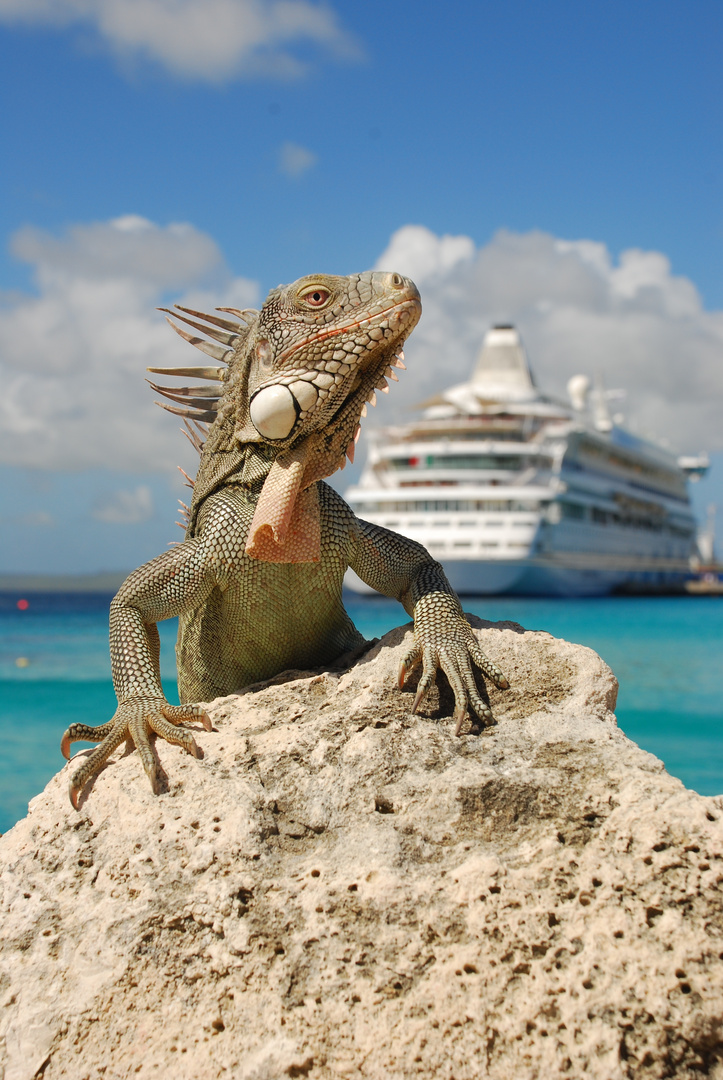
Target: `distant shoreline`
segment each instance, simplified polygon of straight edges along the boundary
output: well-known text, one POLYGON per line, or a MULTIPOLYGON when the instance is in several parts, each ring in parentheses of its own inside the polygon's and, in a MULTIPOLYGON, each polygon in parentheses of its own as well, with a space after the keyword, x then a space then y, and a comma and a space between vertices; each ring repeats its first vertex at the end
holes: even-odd
POLYGON ((129 571, 104 571, 93 574, 0 574, 0 593, 115 593, 128 575, 129 571))

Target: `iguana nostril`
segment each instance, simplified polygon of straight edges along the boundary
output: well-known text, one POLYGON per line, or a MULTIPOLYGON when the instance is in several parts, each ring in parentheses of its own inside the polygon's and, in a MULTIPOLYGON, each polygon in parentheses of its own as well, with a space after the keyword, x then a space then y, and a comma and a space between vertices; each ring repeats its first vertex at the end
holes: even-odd
POLYGON ((260 390, 251 400, 249 410, 251 420, 259 434, 271 440, 285 439, 292 431, 297 419, 297 410, 294 398, 288 388, 283 385, 273 385, 260 390))
POLYGON ((392 285, 396 287, 402 287, 404 283, 402 276, 397 273, 393 273, 391 277, 392 285))

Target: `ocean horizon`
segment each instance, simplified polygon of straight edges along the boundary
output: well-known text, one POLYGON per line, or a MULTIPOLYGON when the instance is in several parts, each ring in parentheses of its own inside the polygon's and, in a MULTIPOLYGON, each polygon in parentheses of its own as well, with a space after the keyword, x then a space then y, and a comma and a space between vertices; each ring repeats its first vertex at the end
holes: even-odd
MULTIPOLYGON (((616 597, 561 599, 501 597, 463 597, 464 610, 493 621, 509 620, 593 648, 609 664, 621 684, 616 713, 619 726, 630 738, 662 760, 669 772, 703 795, 723 794, 723 709, 719 676, 723 668, 723 602, 716 597, 616 597)), ((5 832, 27 812, 27 804, 65 763, 58 747, 63 730, 74 720, 97 725, 111 718, 115 707, 108 651, 108 610, 112 592, 20 592, 0 591, 0 725, 5 751, 0 763, 0 832, 5 832)), ((380 637, 393 627, 410 621, 399 603, 382 597, 362 597, 346 592, 344 605, 366 638, 380 637)), ((169 700, 177 702, 174 652, 176 619, 160 624, 162 675, 169 700)))

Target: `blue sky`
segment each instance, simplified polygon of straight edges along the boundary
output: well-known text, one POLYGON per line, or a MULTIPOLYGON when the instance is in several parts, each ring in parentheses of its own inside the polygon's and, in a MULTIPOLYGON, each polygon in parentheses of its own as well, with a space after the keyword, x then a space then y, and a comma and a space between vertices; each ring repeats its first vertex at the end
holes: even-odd
POLYGON ((388 262, 419 279, 426 312, 406 351, 411 363, 387 415, 466 371, 487 322, 512 317, 521 325, 540 384, 558 392, 572 372, 601 370, 611 386, 626 386, 630 421, 680 450, 712 450, 716 469, 695 497, 722 502, 723 444, 719 420, 723 382, 723 235, 721 126, 723 10, 718 2, 531 2, 318 4, 310 0, 0 0, 3 168, 0 207, 0 376, 5 387, 0 410, 0 572, 128 569, 157 553, 174 534, 175 464, 194 465, 172 420, 156 410, 142 380, 147 363, 193 362, 153 310, 160 301, 259 303, 269 288, 315 270, 347 273, 388 262))

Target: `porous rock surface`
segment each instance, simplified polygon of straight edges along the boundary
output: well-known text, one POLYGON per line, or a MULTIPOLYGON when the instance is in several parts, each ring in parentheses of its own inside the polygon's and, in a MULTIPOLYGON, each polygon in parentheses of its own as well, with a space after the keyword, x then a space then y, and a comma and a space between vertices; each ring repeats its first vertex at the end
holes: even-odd
POLYGON ((613 713, 617 687, 613 674, 592 651, 508 624, 472 621, 483 647, 504 669, 513 689, 489 694, 499 724, 479 737, 452 735, 450 690, 444 685, 419 718, 409 715, 415 678, 402 693, 395 688, 396 668, 410 642, 409 627, 391 632, 349 671, 292 674, 211 704, 215 732, 197 734, 206 756, 199 762, 164 743, 157 746, 167 777, 167 792, 154 798, 136 754, 115 756, 74 813, 67 797, 68 766, 31 802, 29 814, 0 841, 0 1068, 5 1080, 153 1077, 276 1080, 283 1077, 465 1080, 552 1077, 639 1078, 722 1076, 723 801, 691 793, 618 730, 613 713))

